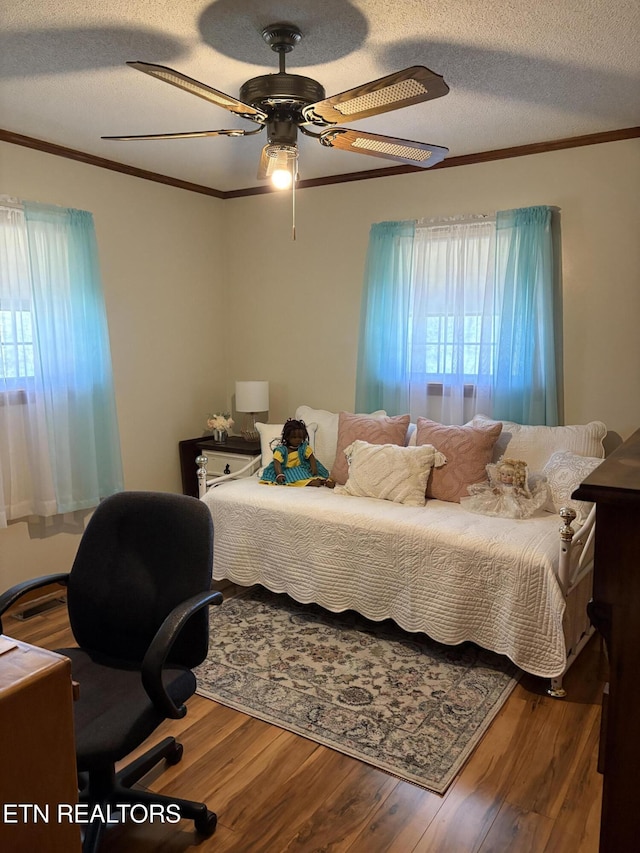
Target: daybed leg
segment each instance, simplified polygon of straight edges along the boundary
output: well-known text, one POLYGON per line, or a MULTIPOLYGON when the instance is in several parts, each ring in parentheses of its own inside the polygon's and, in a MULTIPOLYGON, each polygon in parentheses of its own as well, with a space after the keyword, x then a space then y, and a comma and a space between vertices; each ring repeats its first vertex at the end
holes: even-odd
POLYGON ((563 677, 562 675, 550 679, 550 685, 547 691, 548 695, 554 698, 558 698, 558 699, 567 697, 566 690, 562 687, 563 677))
MULTIPOLYGON (((563 506, 559 511, 563 524, 559 531, 560 535, 561 543, 559 562, 558 579, 565 599, 569 585, 570 565, 570 560, 573 536, 575 532, 571 525, 572 521, 576 518, 576 514, 574 510, 563 506)), ((550 679, 550 685, 546 693, 553 698, 566 698, 566 691, 562 686, 563 676, 562 675, 550 679)))

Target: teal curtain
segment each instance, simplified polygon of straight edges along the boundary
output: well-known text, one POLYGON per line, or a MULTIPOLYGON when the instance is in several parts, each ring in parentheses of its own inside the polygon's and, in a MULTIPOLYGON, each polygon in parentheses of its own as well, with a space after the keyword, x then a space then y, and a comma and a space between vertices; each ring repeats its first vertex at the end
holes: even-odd
POLYGON ((489 264, 480 261, 484 255, 461 250, 460 231, 468 225, 447 219, 447 229, 437 226, 419 229, 414 222, 384 222, 371 226, 362 297, 356 383, 356 410, 365 412, 382 408, 391 414, 410 413, 439 419, 428 406, 433 406, 431 396, 448 403, 456 392, 464 404, 463 411, 454 412, 451 406, 440 416, 461 424, 477 410, 498 419, 527 424, 557 425, 559 414, 556 335, 561 319, 554 316, 560 303, 553 248, 551 207, 540 206, 499 212, 489 236, 489 264), (482 389, 478 379, 431 376, 420 363, 419 348, 426 336, 418 322, 431 313, 449 317, 462 326, 467 322, 468 309, 461 307, 451 283, 463 269, 461 284, 466 299, 476 278, 486 281, 484 301, 473 310, 484 317, 492 332, 488 348, 494 347, 493 366, 482 389), (434 241, 453 271, 428 281, 421 262, 424 241, 434 241), (412 349, 419 351, 412 369, 412 349), (460 387, 451 387, 454 379, 460 387))
POLYGON ((365 270, 361 309, 355 401, 356 411, 368 412, 383 408, 392 414, 409 412, 409 395, 408 370, 409 348, 408 344, 409 328, 408 319, 411 309, 413 254, 415 230, 415 222, 385 222, 375 224, 371 227, 365 270))
POLYGON ((496 283, 502 299, 493 386, 492 416, 497 419, 510 420, 518 423, 558 425, 558 392, 554 322, 555 283, 552 232, 552 210, 547 205, 497 212, 496 283))
POLYGON ((25 202, 24 207, 31 281, 36 391, 43 395, 49 455, 58 514, 96 506, 101 498, 123 489, 123 480, 108 331, 99 268, 93 217, 88 212, 25 202))

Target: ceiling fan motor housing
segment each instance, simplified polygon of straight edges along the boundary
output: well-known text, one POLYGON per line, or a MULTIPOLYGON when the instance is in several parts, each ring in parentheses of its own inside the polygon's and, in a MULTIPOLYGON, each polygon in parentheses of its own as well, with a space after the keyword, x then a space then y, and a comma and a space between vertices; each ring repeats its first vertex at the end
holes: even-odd
POLYGON ((239 97, 241 101, 268 111, 279 106, 285 106, 298 109, 325 98, 325 89, 319 82, 304 76, 286 73, 275 73, 255 77, 245 82, 240 89, 239 97))
POLYGON ((290 115, 279 116, 277 113, 274 117, 268 119, 266 123, 268 142, 270 143, 288 146, 296 145, 298 125, 292 119, 290 115))
POLYGON ((268 116, 266 123, 269 143, 292 145, 296 143, 298 126, 305 121, 302 115, 302 108, 325 98, 325 91, 321 84, 311 78, 287 73, 275 73, 252 78, 244 83, 240 90, 240 100, 266 112, 268 116))

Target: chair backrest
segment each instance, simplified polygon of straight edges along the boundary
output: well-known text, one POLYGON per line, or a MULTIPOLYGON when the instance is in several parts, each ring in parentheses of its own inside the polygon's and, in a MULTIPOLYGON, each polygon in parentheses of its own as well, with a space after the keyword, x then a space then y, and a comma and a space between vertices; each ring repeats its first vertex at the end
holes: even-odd
MULTIPOLYGON (((70 574, 67 595, 70 622, 77 644, 97 658, 140 662, 157 630, 174 607, 194 595, 210 589, 213 563, 213 525, 210 511, 196 498, 178 494, 150 492, 123 492, 104 499, 95 510, 82 537, 70 574)), ((191 668, 205 659, 208 646, 208 606, 192 617, 184 628, 168 659, 191 668)))

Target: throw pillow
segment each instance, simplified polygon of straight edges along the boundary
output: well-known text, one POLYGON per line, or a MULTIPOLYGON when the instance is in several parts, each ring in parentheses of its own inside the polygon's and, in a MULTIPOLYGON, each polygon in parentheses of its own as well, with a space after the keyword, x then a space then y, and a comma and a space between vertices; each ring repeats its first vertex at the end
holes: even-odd
MULTIPOLYGON (((339 413, 316 409, 303 405, 296 408, 295 417, 303 420, 307 423, 312 422, 317 424, 316 444, 314 449, 315 457, 330 471, 336 458, 337 437, 338 433, 339 413)), ((379 410, 371 413, 370 417, 386 417, 386 411, 379 410)))
MULTIPOLYGON (((549 426, 539 425, 522 425, 508 421, 503 421, 501 434, 494 448, 493 461, 497 461, 502 456, 524 460, 528 465, 531 474, 540 473, 553 453, 557 451, 569 451, 582 456, 604 459, 603 440, 608 432, 605 424, 599 421, 594 421, 584 425, 549 426)), ((497 423, 483 415, 476 415, 471 422, 475 427, 480 423, 497 423)))
POLYGON ((335 493, 381 499, 413 506, 424 506, 426 483, 433 465, 443 465, 445 457, 432 446, 409 447, 390 444, 373 444, 358 439, 343 450, 348 463, 348 478, 345 484, 335 486, 335 493))
POLYGON ((599 466, 603 460, 599 458, 582 456, 569 451, 558 451, 553 453, 541 472, 547 481, 549 496, 545 509, 551 512, 558 512, 563 507, 571 507, 576 513, 576 520, 579 525, 584 522, 593 505, 591 502, 572 499, 571 494, 589 474, 599 466))
POLYGON ((340 411, 338 423, 338 432, 336 453, 330 476, 338 484, 345 484, 348 477, 348 463, 344 452, 346 448, 356 440, 362 440, 374 445, 391 444, 404 446, 405 439, 410 419, 409 415, 377 417, 370 415, 358 415, 340 411))
POLYGON ((441 468, 433 470, 427 484, 427 497, 450 502, 460 502, 460 498, 468 496, 467 486, 487 480, 486 466, 492 461, 493 448, 501 433, 502 425, 498 422, 484 424, 444 425, 419 416, 417 423, 417 445, 433 445, 447 457, 447 464, 441 468))
MULTIPOLYGON (((277 440, 281 438, 284 424, 274 424, 256 423, 256 428, 260 436, 261 448, 261 465, 259 473, 273 460, 273 447, 275 447, 277 440)), ((309 434, 309 442, 315 454, 315 440, 317 424, 313 423, 306 423, 307 430, 309 434)))

